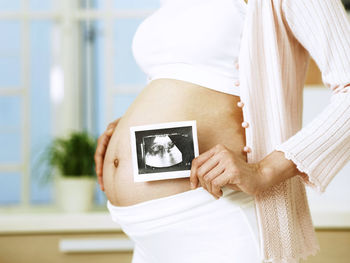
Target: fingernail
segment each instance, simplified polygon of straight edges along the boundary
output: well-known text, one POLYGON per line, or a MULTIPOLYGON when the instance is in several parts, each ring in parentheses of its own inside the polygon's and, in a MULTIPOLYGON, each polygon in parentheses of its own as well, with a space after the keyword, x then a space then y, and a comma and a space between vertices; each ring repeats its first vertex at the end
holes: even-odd
POLYGON ((191 189, 194 189, 194 185, 191 181, 190 185, 191 189))

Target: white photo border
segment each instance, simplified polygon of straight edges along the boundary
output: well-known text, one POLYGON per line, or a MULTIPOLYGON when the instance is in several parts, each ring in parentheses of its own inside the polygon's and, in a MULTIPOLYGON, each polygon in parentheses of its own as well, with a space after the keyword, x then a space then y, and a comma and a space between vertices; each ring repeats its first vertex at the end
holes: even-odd
POLYGON ((134 182, 141 182, 159 180, 179 178, 183 178, 190 177, 190 170, 180 171, 171 171, 163 172, 148 174, 139 174, 137 155, 136 144, 135 131, 141 131, 157 129, 172 128, 185 127, 192 126, 192 134, 194 150, 194 157, 197 157, 199 154, 196 120, 191 120, 188 121, 165 122, 147 125, 133 126, 130 127, 130 131, 131 141, 130 139, 132 157, 133 171, 134 182))

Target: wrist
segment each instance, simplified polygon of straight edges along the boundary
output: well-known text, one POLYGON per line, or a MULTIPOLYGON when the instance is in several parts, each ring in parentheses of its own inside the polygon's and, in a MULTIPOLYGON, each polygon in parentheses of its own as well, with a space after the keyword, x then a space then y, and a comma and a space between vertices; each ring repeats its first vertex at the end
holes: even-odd
POLYGON ((261 173, 265 180, 267 182, 271 185, 277 184, 296 175, 301 174, 297 168, 294 162, 285 158, 284 152, 274 150, 276 151, 272 152, 259 162, 260 169, 261 173))
POLYGON ((260 160, 262 161, 258 162, 258 167, 259 173, 262 178, 263 185, 262 188, 266 189, 270 187, 270 186, 274 184, 273 182, 273 178, 275 178, 275 173, 274 168, 267 164, 266 160, 260 160))

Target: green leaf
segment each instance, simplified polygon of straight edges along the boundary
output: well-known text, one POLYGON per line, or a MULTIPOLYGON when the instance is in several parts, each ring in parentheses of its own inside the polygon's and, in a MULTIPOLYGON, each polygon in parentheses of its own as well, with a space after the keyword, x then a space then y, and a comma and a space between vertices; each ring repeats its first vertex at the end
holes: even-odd
POLYGON ((83 176, 89 176, 93 177, 96 176, 95 171, 94 155, 97 144, 97 139, 91 136, 86 132, 72 132, 67 138, 59 137, 54 139, 43 152, 42 161, 47 161, 50 167, 51 167, 50 172, 46 172, 46 177, 54 177, 52 170, 57 170, 61 175, 66 176, 78 177, 83 176))

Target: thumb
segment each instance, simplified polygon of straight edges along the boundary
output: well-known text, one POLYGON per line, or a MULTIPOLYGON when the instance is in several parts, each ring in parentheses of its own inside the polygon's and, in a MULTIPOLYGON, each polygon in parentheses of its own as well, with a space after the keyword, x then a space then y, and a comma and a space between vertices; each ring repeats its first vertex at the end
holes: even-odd
POLYGON ((231 189, 239 191, 243 191, 235 184, 227 184, 226 186, 231 189))

